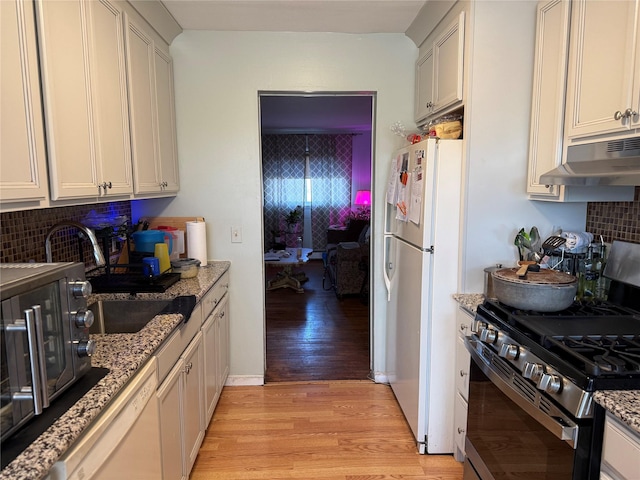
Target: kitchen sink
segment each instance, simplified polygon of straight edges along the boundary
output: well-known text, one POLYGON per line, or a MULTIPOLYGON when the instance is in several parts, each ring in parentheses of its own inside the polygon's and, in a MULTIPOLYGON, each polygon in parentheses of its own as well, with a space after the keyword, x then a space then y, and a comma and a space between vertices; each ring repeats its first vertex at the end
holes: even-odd
POLYGON ((139 331, 160 312, 172 313, 173 309, 171 307, 174 301, 165 299, 163 300, 102 300, 93 304, 88 308, 93 312, 94 318, 94 322, 90 329, 90 333, 101 333, 105 334, 118 333, 135 333, 139 331))

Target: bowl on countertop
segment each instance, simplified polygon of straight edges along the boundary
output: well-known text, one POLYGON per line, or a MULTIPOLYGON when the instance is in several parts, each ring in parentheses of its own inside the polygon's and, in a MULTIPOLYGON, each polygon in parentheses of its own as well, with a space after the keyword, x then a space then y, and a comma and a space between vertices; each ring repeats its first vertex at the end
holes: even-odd
POLYGON ((174 273, 180 273, 182 279, 192 278, 197 276, 201 261, 196 259, 191 258, 182 259, 171 261, 171 265, 174 273))

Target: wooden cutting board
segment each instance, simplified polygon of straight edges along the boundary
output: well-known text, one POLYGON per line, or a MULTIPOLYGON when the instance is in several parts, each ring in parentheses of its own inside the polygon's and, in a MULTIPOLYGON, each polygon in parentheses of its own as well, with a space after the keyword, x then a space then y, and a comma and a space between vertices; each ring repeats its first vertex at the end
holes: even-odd
POLYGON ((525 278, 519 278, 517 275, 517 268, 507 268, 505 269, 497 270, 494 274, 495 276, 504 280, 516 283, 535 284, 543 284, 562 285, 575 283, 578 279, 574 276, 566 273, 548 269, 542 269, 538 272, 528 271, 525 278))
POLYGON ((160 226, 167 226, 176 228, 184 232, 184 237, 185 253, 181 254, 179 258, 188 258, 187 244, 187 233, 186 224, 187 222, 196 221, 203 222, 205 217, 199 217, 195 216, 193 217, 141 217, 139 220, 143 222, 145 221, 149 222, 149 229, 156 229, 160 226))

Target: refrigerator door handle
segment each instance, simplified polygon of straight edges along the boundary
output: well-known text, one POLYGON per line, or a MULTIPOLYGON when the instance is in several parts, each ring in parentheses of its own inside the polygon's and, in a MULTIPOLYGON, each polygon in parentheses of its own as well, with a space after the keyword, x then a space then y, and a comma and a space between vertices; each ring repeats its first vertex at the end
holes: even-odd
MULTIPOLYGON (((390 302, 391 298, 391 281, 387 272, 387 266, 388 268, 387 261, 387 247, 386 243, 383 247, 383 273, 384 281, 387 292, 387 302, 390 302)), ((385 240, 390 240, 390 237, 385 237, 385 240)), ((389 265, 389 268, 392 268, 392 265, 389 265)))

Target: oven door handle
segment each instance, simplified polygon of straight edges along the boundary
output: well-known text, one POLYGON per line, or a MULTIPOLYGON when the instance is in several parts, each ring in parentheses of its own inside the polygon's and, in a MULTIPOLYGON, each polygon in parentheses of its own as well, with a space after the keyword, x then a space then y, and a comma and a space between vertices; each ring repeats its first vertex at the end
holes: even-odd
POLYGON ((29 392, 26 387, 13 394, 13 400, 33 400, 34 415, 39 415, 42 413, 44 401, 41 380, 40 350, 39 337, 42 337, 42 333, 38 334, 38 322, 36 318, 36 313, 33 307, 28 309, 24 310, 24 319, 19 319, 5 327, 7 332, 13 332, 26 333, 29 353, 29 361, 31 377, 31 387, 29 392))
POLYGON ((546 414, 534 406, 508 384, 476 349, 475 344, 479 341, 471 337, 465 337, 465 345, 475 363, 490 380, 497 387, 519 407, 558 438, 568 443, 572 448, 576 449, 576 443, 579 427, 568 418, 563 418, 563 423, 558 422, 555 418, 546 414))

